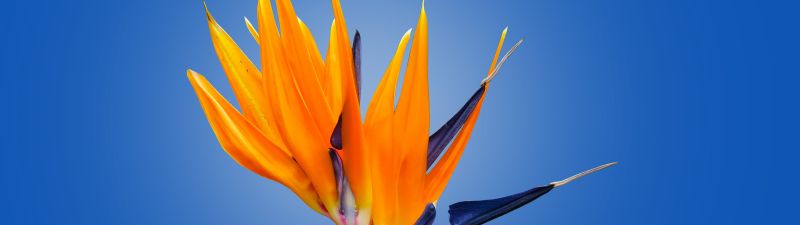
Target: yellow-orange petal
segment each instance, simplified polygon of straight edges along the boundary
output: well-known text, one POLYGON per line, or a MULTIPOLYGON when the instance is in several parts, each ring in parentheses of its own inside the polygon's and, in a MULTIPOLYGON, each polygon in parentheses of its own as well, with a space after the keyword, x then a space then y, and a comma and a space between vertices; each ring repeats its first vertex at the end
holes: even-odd
POLYGON ((252 24, 247 17, 244 17, 244 20, 249 32, 256 42, 258 44, 260 44, 260 38, 258 33, 256 29, 252 24))
POLYGON ((428 87, 428 29, 426 13, 423 5, 413 40, 401 94, 393 120, 393 151, 397 152, 401 160, 400 175, 402 180, 398 189, 399 206, 401 210, 400 224, 413 224, 424 210, 426 203, 423 199, 424 182, 427 164, 426 159, 430 120, 429 92, 428 87))
POLYGON ((330 43, 331 46, 335 44, 338 48, 339 52, 337 52, 339 59, 340 68, 342 72, 341 76, 347 76, 354 77, 352 51, 350 44, 349 37, 346 24, 339 0, 332 0, 334 15, 336 25, 335 27, 336 43, 330 43))
POLYGON ((303 39, 304 44, 307 48, 308 53, 311 57, 311 64, 314 68, 319 79, 324 75, 325 71, 324 60, 323 60, 318 47, 312 33, 305 23, 299 18, 297 18, 301 28, 303 39))
POLYGON ((496 52, 495 53, 491 64, 489 68, 489 70, 487 74, 487 78, 489 77, 494 70, 496 66, 497 62, 503 46, 506 35, 507 35, 508 27, 505 27, 502 32, 500 39, 496 48, 496 52))
POLYGON ((289 155, 285 154, 277 145, 265 137, 262 132, 246 119, 228 102, 215 89, 203 76, 189 69, 187 75, 206 114, 207 118, 219 141, 224 150, 241 165, 263 176, 276 181, 288 187, 294 192, 310 207, 319 212, 323 212, 319 206, 317 194, 306 175, 289 155))
POLYGON ((323 89, 320 83, 318 74, 323 72, 317 65, 322 63, 321 57, 314 57, 313 54, 319 50, 307 45, 305 38, 303 29, 291 3, 289 0, 277 0, 276 3, 280 25, 281 39, 283 45, 284 56, 292 73, 293 78, 301 95, 302 99, 320 131, 321 132, 327 134, 331 133, 338 119, 338 114, 334 115, 331 110, 323 92, 323 89))
POLYGON ((342 113, 342 148, 344 155, 343 159, 346 176, 352 190, 358 210, 357 217, 359 224, 365 224, 369 222, 373 202, 372 189, 372 182, 370 162, 372 152, 366 143, 362 122, 360 114, 359 99, 356 90, 354 77, 351 76, 343 80, 344 88, 346 96, 342 113))
POLYGON ((394 105, 396 89, 403 58, 411 32, 409 29, 402 37, 395 53, 370 103, 365 120, 365 133, 373 156, 371 161, 372 167, 373 194, 374 198, 373 209, 373 223, 378 224, 396 224, 398 207, 398 195, 397 190, 399 181, 395 178, 399 177, 399 160, 392 150, 392 119, 394 112, 394 105))
POLYGON ((331 26, 335 35, 334 42, 330 43, 333 47, 331 52, 335 55, 338 66, 336 71, 341 78, 341 85, 344 98, 342 113, 342 133, 345 170, 354 195, 359 212, 357 218, 357 224, 366 224, 370 223, 372 202, 372 187, 370 166, 369 162, 370 156, 370 151, 364 139, 363 126, 360 113, 360 106, 354 74, 354 67, 351 49, 341 6, 338 0, 333 0, 333 8, 335 19, 335 26, 331 26))
POLYGON ((235 42, 226 32, 214 19, 206 8, 207 19, 212 41, 219 59, 221 63, 239 103, 245 117, 252 122, 272 141, 281 147, 281 149, 286 150, 285 146, 275 126, 269 121, 274 121, 274 117, 271 112, 270 105, 267 101, 261 87, 261 76, 260 72, 246 55, 241 50, 235 42))
MULTIPOLYGON (((285 53, 278 34, 270 1, 261 0, 258 7, 259 27, 261 41, 262 64, 264 76, 263 83, 266 94, 273 106, 273 111, 276 116, 276 123, 287 146, 298 163, 305 172, 328 210, 330 215, 334 215, 338 202, 338 195, 334 178, 332 164, 328 156, 327 151, 329 144, 326 138, 329 134, 322 135, 315 122, 315 120, 304 103, 301 94, 293 79, 292 71, 287 64, 285 53)), ((296 21, 295 16, 291 19, 296 21)))
POLYGON ((336 26, 336 22, 333 21, 330 28, 329 45, 325 60, 325 74, 320 78, 323 88, 332 111, 335 115, 339 115, 341 113, 344 100, 344 95, 342 89, 342 72, 340 60, 339 48, 337 44, 336 26))

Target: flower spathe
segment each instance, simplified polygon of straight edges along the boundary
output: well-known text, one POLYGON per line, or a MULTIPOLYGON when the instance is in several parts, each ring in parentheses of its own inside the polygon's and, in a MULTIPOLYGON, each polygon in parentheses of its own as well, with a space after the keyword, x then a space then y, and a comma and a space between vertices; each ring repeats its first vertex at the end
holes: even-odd
MULTIPOLYGON (((435 216, 435 204, 444 190, 463 152, 479 114, 489 84, 508 57, 519 46, 521 40, 498 62, 507 30, 503 31, 487 77, 473 96, 447 123, 430 136, 430 113, 428 91, 428 29, 426 13, 423 5, 415 30, 404 33, 362 120, 360 112, 360 38, 357 34, 352 46, 339 0, 332 1, 334 15, 326 55, 322 56, 309 29, 297 16, 290 0, 277 0, 274 13, 271 1, 259 0, 257 10, 257 27, 245 18, 245 23, 259 46, 261 57, 260 68, 253 63, 206 10, 212 42, 241 109, 237 110, 199 73, 188 69, 188 76, 211 126, 224 150, 241 165, 256 173, 286 186, 311 208, 338 224, 391 225, 430 224, 435 216), (403 58, 410 40, 411 46, 399 100, 395 102, 403 58)), ((493 207, 483 207, 480 212, 460 209, 459 220, 463 224, 486 222, 490 215, 503 215, 508 204, 518 204, 525 201, 485 201, 493 207)))

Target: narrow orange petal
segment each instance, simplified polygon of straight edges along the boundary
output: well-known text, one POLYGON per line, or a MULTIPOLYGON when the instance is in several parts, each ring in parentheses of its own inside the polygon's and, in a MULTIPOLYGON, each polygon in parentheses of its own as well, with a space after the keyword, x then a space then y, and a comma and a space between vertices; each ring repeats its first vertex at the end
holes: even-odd
POLYGON ((495 68, 504 43, 504 41, 508 31, 508 27, 507 27, 502 31, 500 39, 496 48, 496 51, 493 59, 488 72, 487 77, 492 73, 495 68))
POLYGON ((336 38, 335 43, 330 43, 331 45, 336 44, 339 50, 338 54, 342 72, 342 76, 353 76, 354 72, 352 54, 352 50, 350 44, 349 37, 346 24, 339 0, 332 0, 335 20, 333 21, 336 23, 335 30, 336 38))
POLYGON ((258 33, 256 29, 252 24, 247 17, 244 17, 245 23, 248 29, 248 30, 253 37, 257 44, 260 44, 260 38, 258 33))
POLYGON ((327 52, 325 66, 325 73, 320 79, 329 104, 334 115, 339 115, 342 109, 344 100, 342 88, 342 73, 340 61, 339 49, 337 45, 336 25, 335 21, 331 24, 328 50, 327 52))
MULTIPOLYGON (((305 171, 326 207, 332 216, 335 212, 338 202, 338 195, 334 178, 332 164, 327 152, 330 145, 325 137, 330 134, 321 134, 319 129, 315 123, 315 119, 304 102, 300 91, 292 78, 292 71, 287 64, 286 56, 278 34, 270 1, 261 0, 258 7, 259 27, 261 41, 262 65, 264 73, 263 85, 270 102, 276 106, 272 108, 277 118, 277 124, 280 132, 290 150, 300 166, 305 171)), ((292 17, 292 21, 296 21, 296 17, 292 17)))
MULTIPOLYGON (((318 79, 322 72, 321 67, 314 66, 316 58, 312 55, 319 50, 306 45, 303 29, 295 12, 291 2, 288 0, 276 0, 281 31, 281 39, 284 44, 284 55, 289 66, 292 71, 293 78, 296 84, 304 102, 321 132, 327 134, 332 132, 338 119, 338 114, 334 115, 331 111, 319 80, 318 79)), ((321 56, 319 59, 321 64, 321 56)))
POLYGON ((370 166, 369 162, 370 156, 368 147, 365 142, 363 127, 360 112, 360 106, 354 74, 354 66, 352 56, 352 50, 350 45, 342 10, 338 0, 332 0, 335 19, 333 29, 335 37, 332 41, 332 52, 337 58, 339 75, 342 81, 341 85, 344 97, 342 116, 342 131, 345 171, 354 194, 359 211, 357 221, 358 224, 366 224, 370 223, 372 202, 372 186, 370 166))
POLYGON ((318 47, 312 33, 305 23, 297 17, 302 32, 303 40, 305 46, 307 46, 307 51, 311 58, 311 66, 313 66, 315 71, 318 78, 324 75, 325 70, 324 65, 324 60, 323 60, 318 47))
POLYGON ((250 122, 246 119, 218 93, 216 89, 201 75, 189 69, 187 75, 194 89, 210 123, 223 149, 241 165, 263 176, 276 181, 288 187, 294 192, 310 207, 319 212, 323 212, 319 206, 317 194, 306 175, 289 155, 285 154, 277 145, 268 139, 250 122))
POLYGON ((411 31, 411 29, 404 34, 390 63, 369 105, 365 122, 365 131, 369 145, 373 152, 373 157, 371 161, 372 166, 373 194, 374 198, 373 209, 373 223, 378 224, 391 224, 396 222, 398 207, 398 192, 397 194, 399 171, 399 161, 392 150, 392 117, 394 113, 394 105, 396 88, 403 59, 411 31))
POLYGON ((244 115, 248 120, 252 122, 272 141, 281 146, 281 149, 286 150, 285 146, 275 126, 269 121, 274 121, 274 117, 271 113, 270 104, 268 104, 261 87, 261 73, 252 62, 241 50, 235 42, 215 20, 206 8, 208 24, 213 44, 225 72, 242 109, 244 115))
POLYGON ((415 32, 401 94, 394 117, 393 126, 393 151, 397 152, 401 160, 400 176, 402 180, 398 189, 399 206, 401 209, 400 224, 413 224, 422 213, 426 204, 423 199, 424 181, 426 170, 427 145, 429 132, 430 118, 428 79, 428 29, 426 13, 423 5, 415 32))
MULTIPOLYGON (((368 108, 365 123, 366 130, 382 129, 384 124, 392 122, 390 120, 394 112, 396 88, 403 59, 411 32, 410 28, 402 37, 394 55, 389 64, 380 83, 375 92, 368 108)), ((377 141, 376 139, 375 143, 388 143, 388 141, 377 141)))
POLYGON ((371 152, 367 145, 363 129, 362 120, 360 114, 359 100, 356 88, 354 77, 348 76, 343 81, 346 94, 344 105, 342 112, 342 148, 344 155, 343 159, 346 176, 356 200, 356 204, 359 210, 358 213, 359 224, 366 224, 369 220, 373 201, 372 192, 372 182, 370 161, 371 157, 371 152))

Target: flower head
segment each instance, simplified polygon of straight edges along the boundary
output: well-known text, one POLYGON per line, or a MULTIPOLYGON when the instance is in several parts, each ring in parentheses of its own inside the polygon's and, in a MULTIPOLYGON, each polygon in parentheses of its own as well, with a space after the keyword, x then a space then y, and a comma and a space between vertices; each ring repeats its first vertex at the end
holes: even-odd
MULTIPOLYGON (((415 31, 409 30, 403 36, 369 105, 364 121, 360 113, 360 36, 357 31, 352 45, 339 0, 333 0, 334 19, 330 31, 329 47, 323 59, 309 29, 297 16, 290 0, 276 0, 277 22, 270 0, 259 0, 257 28, 245 18, 246 25, 260 47, 261 59, 260 68, 252 62, 206 10, 208 23, 214 46, 241 108, 237 110, 200 74, 190 69, 187 73, 210 123, 223 149, 241 165, 260 175, 285 185, 301 198, 309 207, 338 224, 386 225, 409 224, 430 224, 435 214, 434 205, 444 190, 465 148, 491 82, 510 55, 523 41, 518 42, 499 60, 507 29, 503 31, 487 76, 474 94, 453 117, 431 135, 429 130, 430 116, 428 89, 428 24, 423 5, 415 31), (404 54, 410 40, 411 46, 399 100, 395 105, 395 96, 404 54)), ((497 200, 458 203, 451 208, 456 224, 482 223, 533 200, 558 185, 554 184, 497 200), (515 196, 524 201, 513 201, 515 196)))

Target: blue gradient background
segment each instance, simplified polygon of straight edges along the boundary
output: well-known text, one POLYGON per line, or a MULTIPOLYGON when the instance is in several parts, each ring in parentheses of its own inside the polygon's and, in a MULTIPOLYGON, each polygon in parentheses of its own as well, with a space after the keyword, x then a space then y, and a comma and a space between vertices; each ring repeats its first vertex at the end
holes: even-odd
MULTIPOLYGON (((433 127, 438 127, 468 98, 486 73, 501 29, 508 24, 511 44, 525 35, 526 41, 493 84, 469 146, 439 206, 462 201, 502 196, 557 180, 602 163, 619 160, 622 164, 559 189, 533 203, 492 223, 501 224, 796 224, 797 177, 798 99, 798 4, 771 1, 572 1, 430 1, 426 3, 430 24, 430 80, 433 127)), ((0 224, 328 224, 283 187, 242 169, 222 151, 184 74, 188 67, 203 73, 227 96, 233 96, 214 52, 200 1, 53 1, 5 2, 1 8, 3 89, 5 122, 0 161, 0 224)), ((364 91, 369 99, 402 33, 416 24, 420 1, 393 2, 343 1, 349 29, 360 29, 364 38, 364 91)), ((243 24, 242 15, 254 19, 256 0, 208 1, 209 6, 217 19, 256 62, 258 50, 243 24)), ((295 6, 325 50, 332 15, 328 1, 295 0, 295 6)), ((438 224, 447 224, 446 207, 440 207, 438 224)))

